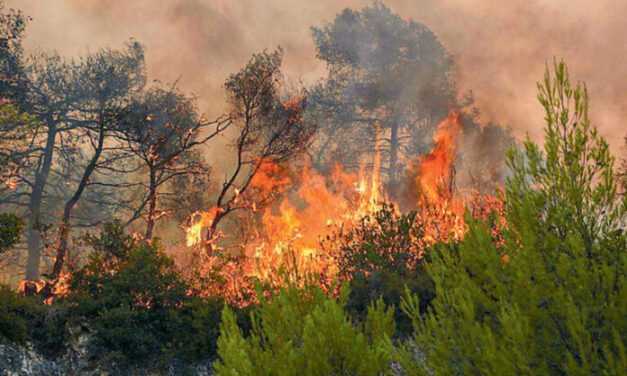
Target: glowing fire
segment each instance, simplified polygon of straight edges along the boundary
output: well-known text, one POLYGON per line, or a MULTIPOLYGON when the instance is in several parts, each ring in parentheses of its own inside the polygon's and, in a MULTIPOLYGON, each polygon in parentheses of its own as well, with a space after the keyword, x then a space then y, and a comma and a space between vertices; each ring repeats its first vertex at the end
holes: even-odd
POLYGON ((425 229, 425 244, 432 244, 439 241, 460 240, 465 231, 465 224, 463 218, 465 203, 461 197, 454 195, 453 187, 454 173, 454 162, 456 157, 457 139, 461 132, 460 114, 453 112, 439 124, 434 135, 434 147, 430 153, 420 158, 416 166, 409 170, 414 172, 415 186, 418 190, 418 217, 425 229))
POLYGON ((245 251, 246 259, 253 261, 250 270, 253 277, 279 285, 282 279, 279 275, 282 268, 289 267, 290 271, 296 273, 293 278, 306 275, 318 275, 330 280, 338 272, 332 255, 323 253, 319 246, 321 238, 330 234, 338 225, 350 226, 365 215, 375 211, 379 208, 380 189, 378 173, 373 173, 368 177, 363 166, 359 174, 345 173, 338 164, 328 178, 317 173, 307 164, 303 169, 300 177, 301 185, 292 197, 285 197, 277 208, 269 207, 264 210, 261 218, 262 230, 258 241, 247 245, 245 251))
POLYGON ((456 156, 457 138, 461 130, 458 113, 451 113, 447 118, 438 125, 434 138, 434 147, 432 151, 421 159, 419 164, 418 173, 416 177, 418 185, 424 198, 431 204, 438 203, 445 199, 449 199, 452 192, 451 186, 453 177, 453 163, 456 156))
MULTIPOLYGON (((377 127, 375 154, 369 169, 364 163, 358 173, 345 172, 339 164, 327 175, 320 174, 307 163, 300 166, 300 174, 290 179, 282 167, 270 164, 264 165, 252 183, 254 193, 241 200, 252 200, 249 206, 255 212, 254 237, 243 245, 240 253, 230 258, 221 256, 205 255, 202 265, 205 271, 218 272, 222 277, 222 285, 213 287, 209 293, 223 295, 235 303, 246 304, 252 295, 254 279, 274 287, 282 286, 287 278, 298 283, 306 276, 316 276, 324 288, 339 274, 335 255, 320 248, 320 241, 341 227, 348 228, 355 225, 364 217, 380 210, 383 202, 388 200, 383 191, 380 178, 381 162, 379 151, 380 132, 377 127), (282 198, 276 205, 257 205, 254 199, 264 201, 272 192, 279 192, 282 198), (298 181, 296 190, 288 190, 294 181, 298 181)), ((476 198, 464 199, 453 192, 454 168, 457 140, 461 133, 459 114, 452 113, 438 125, 434 138, 434 147, 431 152, 415 161, 408 169, 414 191, 414 207, 418 212, 416 218, 425 230, 425 237, 419 240, 420 247, 424 248, 436 242, 462 239, 465 232, 464 209, 469 206, 472 215, 481 216, 492 209, 481 210, 482 207, 498 207, 498 200, 489 201, 476 198)), ((204 213, 197 213, 192 224, 187 230, 187 246, 200 244, 203 231, 218 213, 217 208, 204 213)))
POLYGON ((203 234, 203 230, 210 226, 212 222, 215 217, 219 212, 219 208, 213 208, 206 212, 199 212, 195 213, 192 217, 192 225, 186 229, 186 246, 191 247, 200 244, 202 240, 203 234))

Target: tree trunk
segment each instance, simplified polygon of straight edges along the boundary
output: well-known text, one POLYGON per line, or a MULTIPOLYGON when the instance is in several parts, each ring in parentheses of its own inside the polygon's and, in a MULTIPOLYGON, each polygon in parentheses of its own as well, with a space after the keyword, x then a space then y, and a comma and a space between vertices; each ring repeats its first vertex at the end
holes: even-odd
POLYGON ((391 125, 390 143, 389 172, 389 185, 391 189, 390 191, 393 197, 395 197, 397 192, 398 184, 398 159, 400 146, 399 137, 399 123, 396 119, 391 125))
POLYGON ((48 118, 48 131, 46 145, 43 154, 43 161, 36 174, 33 189, 30 196, 29 205, 29 219, 27 235, 28 254, 25 275, 25 279, 32 281, 40 279, 41 245, 41 207, 46 184, 50 172, 53 159, 55 142, 57 133, 56 127, 51 118, 48 118))
POLYGON ((86 167, 80 182, 74 194, 65 204, 62 221, 59 228, 57 249, 55 261, 51 278, 54 282, 59 276, 63 268, 68 246, 69 233, 71 226, 70 222, 72 211, 76 204, 80 199, 95 169, 104 147, 105 131, 104 125, 101 121, 98 138, 98 143, 93 155, 89 163, 86 167))
POLYGON ((27 231, 27 243, 28 251, 25 275, 25 280, 34 281, 40 279, 39 269, 40 271, 41 247, 41 236, 39 230, 39 221, 40 213, 39 203, 37 203, 36 211, 35 213, 35 208, 31 207, 31 213, 29 219, 29 223, 27 231))
POLYGON ((150 170, 149 193, 148 203, 149 205, 148 209, 147 224, 145 238, 148 241, 152 240, 155 223, 155 215, 157 202, 156 191, 156 174, 154 170, 151 165, 150 170))

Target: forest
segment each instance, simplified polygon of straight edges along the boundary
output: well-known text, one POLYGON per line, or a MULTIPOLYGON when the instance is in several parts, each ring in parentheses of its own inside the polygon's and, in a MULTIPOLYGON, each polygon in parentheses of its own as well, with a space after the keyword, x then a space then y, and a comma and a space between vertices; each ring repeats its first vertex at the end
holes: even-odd
POLYGON ((202 97, 149 74, 150 49, 130 36, 125 44, 88 51, 72 58, 41 46, 34 52, 23 45, 36 19, 0 0, 0 375, 624 375, 627 369, 627 157, 610 146, 595 124, 587 84, 570 75, 566 60, 547 55, 545 74, 537 78, 536 105, 545 116, 527 120, 543 131, 543 140, 515 137, 511 128, 484 118, 479 103, 458 84, 458 61, 429 26, 405 17, 379 0, 360 8, 347 8, 320 24, 308 25, 316 59, 326 68, 323 77, 313 82, 298 81, 283 71, 290 49, 274 46, 249 53, 246 63, 223 78, 224 109, 206 112, 202 97))

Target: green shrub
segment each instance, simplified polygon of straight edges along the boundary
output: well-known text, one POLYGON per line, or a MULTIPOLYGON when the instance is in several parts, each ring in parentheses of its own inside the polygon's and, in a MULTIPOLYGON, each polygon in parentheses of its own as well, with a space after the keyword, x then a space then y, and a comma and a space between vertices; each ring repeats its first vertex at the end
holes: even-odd
POLYGON ((202 299, 189 296, 189 288, 178 273, 172 260, 161 252, 157 244, 151 245, 134 241, 115 224, 105 226, 105 231, 98 237, 90 239, 96 251, 84 267, 74 272, 71 281, 71 292, 67 299, 73 306, 80 321, 86 321, 95 332, 94 346, 105 353, 107 358, 120 364, 145 364, 157 362, 165 363, 174 358, 189 360, 212 357, 215 351, 223 302, 218 299, 202 299))
POLYGON ((19 241, 20 234, 23 228, 23 221, 19 218, 13 214, 5 213, 0 213, 0 254, 12 247, 15 243, 19 241))
POLYGON ((359 273, 369 274, 380 271, 394 271, 399 274, 410 273, 420 261, 419 255, 421 250, 417 241, 423 237, 424 233, 423 229, 416 220, 416 212, 400 215, 396 214, 395 209, 389 205, 384 205, 380 210, 371 215, 365 216, 358 225, 346 232, 342 230, 326 241, 325 246, 339 248, 338 265, 340 273, 343 277, 349 277, 359 273))
POLYGON ((421 297, 421 310, 425 311, 435 293, 432 280, 425 271, 419 256, 421 251, 418 241, 424 234, 423 229, 416 220, 416 212, 398 215, 392 206, 385 205, 378 212, 363 218, 357 226, 345 232, 341 231, 327 240, 324 247, 337 247, 339 251, 338 263, 341 277, 349 281, 350 291, 346 307, 351 316, 359 321, 365 320, 368 307, 379 298, 387 305, 395 307, 395 319, 399 335, 411 334, 411 319, 400 310, 400 302, 406 288, 421 297))
POLYGON ((27 301, 8 287, 4 286, 0 286, 0 310, 0 337, 11 342, 24 343, 28 338, 28 324, 24 317, 24 313, 30 310, 27 301))
POLYGON ((590 125, 587 115, 587 94, 584 86, 571 87, 564 63, 555 65, 555 76, 548 75, 540 87, 539 99, 546 110, 547 125, 544 152, 528 140, 522 152, 512 152, 510 159, 512 174, 506 186, 506 217, 508 225, 503 246, 497 246, 492 239, 487 224, 469 220, 469 230, 462 242, 435 253, 427 268, 436 285, 436 297, 428 314, 421 317, 417 298, 407 298, 403 308, 414 318, 415 340, 403 349, 399 358, 407 374, 486 375, 544 374, 551 375, 620 375, 627 369, 627 292, 625 285, 627 242, 625 231, 627 200, 617 194, 613 173, 613 160, 604 141, 590 125))
POLYGON ((224 309, 218 346, 219 359, 215 365, 216 375, 380 375, 390 368, 391 355, 389 338, 394 334, 393 310, 389 309, 380 301, 372 304, 363 325, 354 325, 343 310, 346 294, 339 300, 327 297, 319 288, 311 287, 301 289, 287 286, 269 300, 263 300, 258 308, 252 313, 252 328, 249 335, 244 335, 237 323, 233 310, 224 309))
POLYGON ((380 271, 367 275, 362 273, 356 274, 350 282, 350 291, 346 306, 347 313, 357 321, 362 322, 366 319, 368 308, 372 303, 380 299, 388 306, 394 308, 394 318, 397 329, 396 335, 400 337, 406 337, 411 335, 413 326, 411 318, 400 308, 402 298, 407 290, 414 294, 420 296, 420 311, 425 313, 435 295, 435 287, 431 278, 421 265, 412 272, 403 274, 388 270, 380 271))
POLYGON ((66 327, 67 317, 67 311, 63 305, 57 304, 51 306, 43 304, 37 297, 25 297, 5 286, 0 286, 0 340, 11 342, 24 345, 27 341, 34 344, 41 354, 53 356, 63 351, 67 335, 66 327))

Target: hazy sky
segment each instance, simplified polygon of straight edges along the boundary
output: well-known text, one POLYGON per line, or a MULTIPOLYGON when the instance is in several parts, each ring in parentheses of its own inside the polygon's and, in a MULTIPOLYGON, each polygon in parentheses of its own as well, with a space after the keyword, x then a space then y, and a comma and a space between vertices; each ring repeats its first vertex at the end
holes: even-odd
MULTIPOLYGON (((384 2, 401 16, 424 23, 436 33, 458 62, 460 90, 473 90, 483 117, 511 126, 518 137, 528 132, 536 141, 542 138, 543 114, 536 100, 536 81, 542 78, 545 63, 555 56, 565 58, 570 65, 572 76, 587 82, 592 99, 592 116, 601 133, 608 138, 615 151, 623 153, 622 141, 627 132, 624 120, 627 115, 627 0, 390 0, 384 2)), ((316 61, 309 27, 329 21, 345 7, 359 8, 372 2, 355 0, 9 0, 7 5, 22 9, 34 19, 28 28, 27 47, 31 49, 56 50, 65 55, 75 55, 107 46, 116 48, 132 37, 145 44, 150 77, 164 81, 179 80, 181 87, 198 95, 202 108, 214 115, 224 104, 222 84, 229 73, 237 71, 253 52, 281 45, 285 50, 285 70, 292 79, 313 82, 324 73, 324 66, 316 61)))

